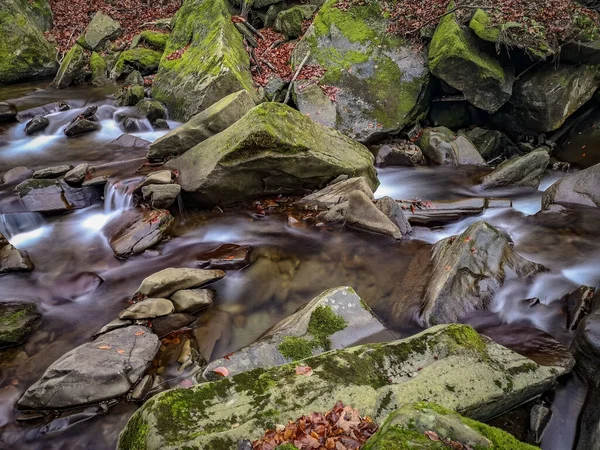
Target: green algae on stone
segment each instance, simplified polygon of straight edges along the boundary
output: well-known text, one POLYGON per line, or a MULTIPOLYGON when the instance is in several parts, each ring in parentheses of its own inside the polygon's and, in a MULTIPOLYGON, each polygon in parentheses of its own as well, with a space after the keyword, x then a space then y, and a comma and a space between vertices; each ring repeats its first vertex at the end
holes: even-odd
POLYGON ((153 97, 165 104, 175 119, 186 121, 192 116, 200 112, 231 93, 244 89, 252 93, 255 91, 250 69, 249 56, 244 47, 242 37, 232 22, 227 0, 206 1, 202 0, 185 0, 182 6, 174 17, 174 26, 167 42, 159 70, 153 84, 153 97), (172 59, 168 57, 181 49, 185 49, 180 58, 172 59))
POLYGON ((333 351, 302 360, 302 364, 312 367, 312 376, 297 375, 295 363, 263 369, 258 369, 184 389, 173 389, 157 395, 135 412, 120 436, 118 448, 130 450, 129 443, 144 439, 138 448, 147 450, 185 448, 220 450, 233 450, 239 439, 258 439, 264 432, 264 424, 283 423, 314 411, 326 411, 338 400, 357 408, 361 414, 370 416, 378 423, 384 422, 390 413, 404 404, 428 400, 477 420, 486 420, 538 395, 553 384, 558 376, 569 369, 559 366, 536 366, 535 371, 510 374, 505 369, 534 362, 479 335, 468 326, 455 324, 434 327, 410 338, 385 344, 369 344, 342 350, 333 351), (494 380, 507 380, 505 388, 495 385, 494 380), (446 389, 448 385, 456 386, 453 391, 446 389))
POLYGON ((339 331, 343 330, 347 325, 346 319, 334 313, 330 306, 319 306, 312 312, 308 327, 308 331, 323 349, 328 350, 331 348, 330 336, 339 331))
POLYGON ((90 53, 77 43, 76 42, 64 57, 61 63, 60 67, 52 84, 59 89, 66 88, 73 84, 82 83, 88 78, 89 72, 90 53))
POLYGON ((313 5, 298 5, 291 8, 281 11, 277 16, 274 29, 289 38, 296 38, 302 35, 303 22, 311 17, 317 7, 313 5))
POLYGON ((159 32, 148 30, 144 30, 140 36, 140 40, 150 46, 159 51, 163 52, 166 46, 170 34, 166 33, 159 32))
POLYGON ((160 60, 162 56, 162 52, 158 52, 150 49, 139 47, 122 52, 119 57, 111 73, 111 78, 117 79, 124 74, 129 73, 134 70, 138 70, 143 75, 153 74, 158 69, 160 60))
POLYGON ((31 332, 41 316, 35 303, 5 302, 0 304, 0 347, 12 346, 20 344, 31 332))
POLYGON ((463 92, 467 100, 476 107, 494 113, 511 98, 514 75, 509 69, 504 69, 498 61, 479 48, 479 44, 468 29, 463 29, 456 19, 454 14, 449 14, 441 20, 433 36, 429 49, 429 67, 432 74, 441 79, 453 87, 463 92))
POLYGON ((310 357, 313 355, 313 349, 316 343, 313 341, 303 338, 292 336, 286 336, 278 347, 281 354, 286 358, 295 361, 310 357))

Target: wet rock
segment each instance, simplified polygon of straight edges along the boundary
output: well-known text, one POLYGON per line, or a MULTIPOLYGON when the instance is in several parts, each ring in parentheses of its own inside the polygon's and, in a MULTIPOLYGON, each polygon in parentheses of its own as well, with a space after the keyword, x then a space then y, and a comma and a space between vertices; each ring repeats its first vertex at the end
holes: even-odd
POLYGON ((142 189, 142 193, 144 200, 149 202, 153 208, 169 208, 174 203, 181 191, 181 186, 174 184, 169 184, 167 185, 156 185, 144 186, 142 189))
POLYGON ((152 97, 164 104, 176 120, 186 121, 228 95, 243 89, 254 95, 249 56, 244 47, 242 37, 233 24, 229 8, 229 3, 225 0, 216 0, 208 4, 201 0, 185 0, 174 21, 174 28, 168 39, 164 53, 169 55, 189 44, 188 50, 184 52, 181 58, 176 60, 162 59, 152 87, 152 97), (195 67, 193 72, 181 70, 182 67, 195 67), (192 22, 195 26, 190 28, 192 22))
POLYGON ((31 178, 38 179, 51 179, 58 178, 67 173, 73 169, 73 165, 62 165, 60 166, 56 166, 43 169, 34 172, 31 178))
POLYGON ((471 129, 464 131, 465 136, 470 140, 480 153, 484 160, 488 161, 501 156, 511 156, 519 154, 518 150, 514 144, 500 131, 476 127, 471 129))
POLYGON ((205 289, 188 289, 175 292, 170 298, 175 307, 176 312, 194 313, 202 309, 209 307, 213 302, 214 296, 215 294, 213 290, 205 289))
POLYGON ((316 16, 303 38, 294 49, 292 61, 295 68, 310 54, 306 64, 315 64, 326 69, 325 75, 319 80, 320 85, 328 85, 335 102, 314 88, 310 88, 310 95, 296 95, 297 105, 301 114, 311 114, 312 119, 326 126, 331 126, 347 136, 362 142, 367 142, 387 133, 393 133, 409 127, 424 117, 428 104, 427 94, 430 78, 425 53, 409 46, 400 36, 391 36, 389 32, 390 20, 379 2, 364 4, 351 4, 346 14, 339 14, 336 0, 327 0, 316 16), (357 36, 357 30, 363 30, 364 34, 357 36), (325 114, 314 114, 320 110, 325 114))
POLYGON ((100 87, 105 86, 111 83, 111 81, 107 76, 107 63, 105 59, 97 52, 93 52, 90 58, 91 77, 91 81, 92 85, 96 87, 100 87))
POLYGON ((145 375, 139 383, 134 388, 131 395, 131 399, 135 401, 143 401, 146 397, 152 388, 154 380, 154 377, 151 375, 145 375))
POLYGON ((136 188, 136 190, 142 188, 146 186, 157 185, 167 185, 172 183, 172 178, 173 176, 171 171, 167 170, 161 170, 154 172, 150 173, 136 188))
POLYGON ((489 306, 494 294, 507 280, 516 278, 527 279, 545 270, 544 266, 527 260, 514 251, 511 244, 502 233, 487 223, 481 221, 475 223, 460 235, 441 240, 431 249, 425 249, 415 258, 404 279, 392 296, 392 316, 400 320, 415 314, 415 299, 419 299, 418 320, 422 326, 443 323, 454 323, 475 310, 486 310, 489 306))
POLYGON ((580 288, 562 297, 560 302, 567 306, 567 328, 574 331, 584 317, 591 312, 592 306, 592 299, 595 293, 595 288, 587 286, 581 286, 580 288))
POLYGON ((87 179, 82 183, 82 187, 102 186, 106 185, 107 181, 109 177, 108 175, 101 175, 96 177, 95 177, 88 179, 87 179))
POLYGON ((75 84, 83 83, 91 74, 89 71, 90 54, 80 45, 75 43, 69 51, 64 57, 60 65, 60 67, 52 83, 53 86, 59 89, 63 89, 75 84))
POLYGON ((386 144, 380 147, 377 153, 376 164, 379 167, 400 166, 413 167, 424 164, 424 158, 421 149, 416 145, 407 142, 403 143, 386 144))
POLYGON ((93 337, 96 337, 100 335, 114 330, 120 328, 126 327, 132 325, 134 322, 131 320, 125 320, 119 319, 117 318, 107 324, 94 334, 93 337))
POLYGON ((354 227, 368 231, 392 237, 398 240, 402 239, 403 235, 398 226, 388 218, 386 214, 379 210, 368 196, 361 191, 354 191, 348 195, 348 205, 344 217, 348 224, 354 227))
POLYGON ((289 39, 295 39, 303 34, 303 25, 304 21, 311 18, 317 7, 313 5, 298 5, 282 11, 277 16, 275 22, 274 29, 285 36, 289 39))
POLYGON ((404 211, 409 222, 414 225, 421 225, 430 226, 454 222, 462 219, 468 216, 472 216, 482 214, 487 208, 512 207, 512 202, 508 199, 469 198, 462 200, 440 201, 411 201, 399 200, 398 203, 404 211))
POLYGON ((29 178, 33 175, 34 170, 24 166, 20 166, 13 168, 8 171, 3 175, 2 180, 2 184, 7 185, 17 184, 29 178))
POLYGON ((17 117, 18 110, 15 104, 7 102, 0 102, 0 123, 7 122, 12 122, 16 121, 17 117))
POLYGON ((207 269, 234 270, 243 268, 249 264, 249 257, 250 249, 246 246, 241 246, 234 244, 223 244, 213 251, 205 253, 198 261, 198 266, 207 269))
POLYGON ((159 102, 155 100, 147 99, 143 99, 134 106, 139 112, 141 114, 147 118, 150 122, 152 124, 156 123, 157 120, 167 118, 167 113, 163 105, 159 102))
POLYGON ((66 408, 103 401, 124 395, 140 380, 156 354, 160 346, 159 338, 148 328, 140 326, 132 326, 111 331, 102 335, 92 342, 76 347, 51 364, 41 378, 29 388, 18 402, 18 406, 23 409, 45 409, 66 408))
POLYGON ((545 191, 542 200, 542 208, 547 209, 553 204, 567 204, 571 203, 595 207, 600 207, 600 163, 576 173, 567 176, 558 181, 545 191))
POLYGON ((566 119, 590 99, 598 87, 599 77, 598 68, 594 66, 580 65, 561 65, 557 68, 553 65, 540 65, 529 71, 514 84, 512 100, 493 116, 493 122, 503 129, 529 134, 548 132, 560 128, 566 119))
POLYGON ((529 187, 537 189, 539 186, 550 160, 547 148, 541 148, 526 155, 512 158, 503 162, 499 165, 491 172, 483 177, 481 181, 481 187, 484 189, 489 189, 509 187, 529 187))
POLYGON ((119 314, 119 319, 124 320, 152 319, 154 318, 171 314, 174 310, 174 306, 172 302, 166 299, 160 298, 148 298, 136 303, 135 303, 119 314))
POLYGON ((301 364, 312 368, 312 376, 297 374, 297 364, 288 364, 254 372, 238 374, 212 383, 164 392, 136 411, 120 436, 117 448, 124 450, 144 430, 142 443, 148 450, 164 448, 167 444, 183 447, 214 448, 222 441, 235 443, 239 439, 258 439, 265 431, 259 423, 267 418, 274 423, 286 423, 288 417, 296 417, 316 411, 327 411, 338 400, 359 409, 361 415, 368 415, 377 423, 382 423, 392 411, 405 404, 421 401, 424 396, 443 407, 453 407, 472 419, 485 420, 523 403, 551 387, 559 376, 567 371, 562 367, 542 366, 480 336, 466 325, 446 325, 432 328, 410 338, 384 344, 364 345, 345 350, 337 350, 303 360, 301 364), (185 417, 172 414, 175 401, 189 413, 185 417), (214 417, 219 417, 222 427, 215 433, 207 428, 214 424, 214 417), (154 426, 168 420, 171 425, 167 429, 154 426))
POLYGON ((118 138, 112 141, 108 145, 108 147, 113 148, 117 148, 146 149, 150 147, 150 142, 141 138, 128 134, 123 134, 118 138))
POLYGON ((170 126, 167 120, 165 119, 156 119, 152 124, 153 128, 156 130, 169 130, 170 126))
POLYGON ((88 170, 89 166, 86 162, 78 165, 74 168, 70 170, 66 173, 64 178, 66 182, 76 185, 80 185, 84 180, 88 170))
POLYGON ((145 92, 143 86, 137 85, 133 85, 131 86, 124 86, 116 95, 117 104, 120 106, 133 106, 137 104, 145 98, 145 92))
POLYGON ((206 284, 220 279, 225 276, 225 272, 218 270, 211 270, 184 268, 167 268, 152 275, 144 279, 136 292, 149 297, 169 297, 176 292, 182 290, 200 287, 206 284))
POLYGON ((429 68, 434 76, 438 77, 454 88, 463 92, 466 98, 472 105, 489 112, 494 113, 511 98, 514 73, 502 67, 498 61, 480 49, 478 42, 469 29, 465 29, 458 24, 454 13, 442 18, 433 36, 429 49, 429 68))
POLYGON ((258 368, 267 368, 310 357, 332 349, 339 349, 348 347, 355 343, 385 330, 384 326, 352 288, 348 287, 339 287, 325 291, 305 305, 295 313, 281 321, 264 334, 259 340, 227 357, 218 359, 210 363, 205 370, 203 375, 205 379, 214 379, 214 368, 225 367, 229 372, 229 376, 258 368))
POLYGON ((21 183, 15 187, 15 191, 21 199, 28 211, 33 212, 63 212, 88 207, 100 200, 100 193, 95 188, 91 187, 73 188, 61 180, 49 179, 30 179, 21 183))
POLYGON ((549 408, 542 404, 537 404, 532 407, 530 415, 530 428, 534 435, 534 439, 537 444, 541 443, 542 439, 543 433, 551 418, 552 412, 549 408))
POLYGON ((445 97, 432 101, 429 112, 429 120, 434 127, 438 127, 442 126, 454 130, 468 127, 474 123, 480 122, 478 115, 478 110, 465 100, 463 95, 459 95, 458 98, 450 97, 445 97))
POLYGON ((441 165, 459 166, 464 165, 485 165, 485 162, 475 147, 466 137, 461 135, 457 136, 449 129, 442 127, 425 129, 418 143, 425 157, 434 164, 441 165))
POLYGON ((128 214, 116 219, 116 222, 107 224, 108 229, 112 230, 109 235, 109 243, 115 255, 119 258, 127 258, 131 256, 139 254, 161 241, 169 231, 174 219, 168 211, 164 210, 154 210, 150 211, 132 211, 128 214))
POLYGON ((84 36, 78 41, 82 46, 88 50, 94 51, 102 49, 106 43, 119 37, 122 31, 120 24, 109 16, 101 11, 97 11, 94 15, 85 32, 84 36))
POLYGON ((27 123, 25 127, 25 134, 29 136, 33 135, 42 131, 49 126, 50 122, 46 117, 40 116, 36 116, 27 123))
POLYGON ((124 85, 127 86, 139 86, 143 87, 144 85, 144 80, 142 75, 139 71, 135 70, 128 75, 124 81, 124 85))
POLYGON ((263 103, 253 109, 231 127, 199 144, 181 156, 169 162, 167 166, 180 172, 179 181, 183 191, 189 194, 188 198, 200 204, 232 204, 269 195, 301 193, 320 188, 340 175, 363 176, 373 190, 378 184, 372 155, 367 148, 335 131, 315 123, 295 110, 285 105, 276 103, 263 103), (245 152, 249 145, 253 149, 252 153, 245 152))
POLYGON ((89 133, 100 130, 102 125, 97 121, 91 120, 83 118, 79 118, 67 126, 64 130, 64 134, 68 137, 72 137, 81 135, 89 133))
POLYGON ((4 347, 17 345, 24 341, 27 336, 31 333, 41 317, 36 304, 34 303, 7 301, 0 302, 0 347, 4 347))
POLYGON ((119 57, 114 66, 110 74, 111 79, 116 80, 131 73, 132 71, 137 70, 144 76, 156 73, 163 53, 154 50, 142 47, 137 47, 139 48, 130 49, 120 53, 119 57))
POLYGON ((385 197, 378 199, 375 203, 378 209, 382 212, 398 227, 401 232, 403 236, 411 233, 412 229, 410 224, 406 218, 403 211, 401 207, 395 200, 390 197, 385 197))
POLYGON ((174 313, 167 316, 155 318, 152 322, 152 329, 161 338, 173 332, 189 325, 197 319, 195 316, 189 314, 179 313, 174 313))
POLYGON ((13 272, 30 272, 35 268, 29 257, 26 251, 19 250, 9 243, 9 242, 0 232, 0 275, 13 272))
POLYGON ((343 203, 348 201, 348 196, 353 192, 357 190, 363 192, 372 202, 374 199, 373 192, 364 177, 356 177, 332 184, 318 191, 303 198, 299 203, 310 206, 315 205, 322 209, 326 209, 338 204, 343 203))
POLYGON ((164 160, 184 153, 188 150, 210 137, 224 130, 240 119, 251 109, 256 105, 253 97, 245 90, 228 95, 200 113, 193 116, 189 121, 158 139, 151 144, 147 157, 151 160, 164 160))

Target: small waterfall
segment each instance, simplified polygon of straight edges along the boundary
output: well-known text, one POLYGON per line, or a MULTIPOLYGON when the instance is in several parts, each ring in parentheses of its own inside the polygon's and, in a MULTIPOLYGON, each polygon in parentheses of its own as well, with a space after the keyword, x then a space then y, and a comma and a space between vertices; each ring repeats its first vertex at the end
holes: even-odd
POLYGON ((122 180, 114 182, 107 182, 104 194, 104 210, 105 214, 111 214, 115 212, 128 210, 133 208, 133 191, 136 185, 139 180, 136 179, 132 180, 122 180))
POLYGON ((31 212, 20 212, 18 213, 8 213, 0 214, 0 233, 7 238, 10 238, 16 235, 29 232, 41 228, 44 224, 43 216, 39 213, 31 212))

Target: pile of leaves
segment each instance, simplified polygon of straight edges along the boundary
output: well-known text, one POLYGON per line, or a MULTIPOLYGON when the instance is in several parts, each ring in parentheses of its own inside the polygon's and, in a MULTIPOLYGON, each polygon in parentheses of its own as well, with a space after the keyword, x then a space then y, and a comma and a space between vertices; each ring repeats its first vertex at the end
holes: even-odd
POLYGON ((116 3, 102 0, 49 0, 53 15, 53 28, 48 34, 48 38, 53 38, 57 43, 61 52, 66 52, 85 30, 94 14, 98 11, 102 11, 120 23, 123 30, 122 40, 129 41, 136 34, 144 29, 152 28, 143 25, 158 19, 171 17, 180 7, 183 0, 164 0, 149 3, 142 0, 120 0, 116 3))
POLYGON ((316 413, 300 417, 296 422, 291 421, 286 425, 277 426, 276 430, 267 430, 264 436, 252 444, 254 450, 273 450, 283 444, 292 444, 300 450, 351 450, 360 449, 369 438, 377 431, 378 427, 369 417, 361 417, 357 410, 338 401, 332 409, 324 414, 316 413))
POLYGON ((508 27, 514 41, 526 43, 543 40, 552 49, 557 50, 561 44, 577 37, 577 26, 581 19, 588 19, 596 24, 600 23, 598 12, 583 6, 575 0, 382 0, 340 0, 336 6, 344 11, 353 6, 361 6, 377 1, 381 4, 383 9, 390 14, 390 33, 398 34, 409 38, 418 39, 420 31, 429 27, 435 27, 448 12, 456 12, 459 19, 468 20, 477 8, 482 8, 489 14, 492 26, 508 27))

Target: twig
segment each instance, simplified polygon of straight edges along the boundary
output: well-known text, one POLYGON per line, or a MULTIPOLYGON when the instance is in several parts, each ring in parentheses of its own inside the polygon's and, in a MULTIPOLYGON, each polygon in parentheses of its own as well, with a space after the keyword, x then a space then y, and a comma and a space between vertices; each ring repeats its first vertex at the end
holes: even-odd
POLYGON ((264 35, 263 35, 244 18, 243 17, 243 21, 240 23, 243 23, 249 30, 251 32, 259 38, 263 40, 265 39, 264 35))
POLYGON ((261 58, 260 61, 261 62, 267 66, 271 71, 276 72, 277 70, 268 60, 261 58))
POLYGON ((242 24, 235 22, 234 21, 234 25, 236 28, 242 35, 246 40, 251 47, 256 48, 258 47, 258 43, 252 34, 246 26, 245 28, 242 24))
POLYGON ((427 21, 419 27, 405 34, 409 35, 413 34, 419 31, 432 23, 436 22, 444 17, 462 9, 476 9, 489 10, 498 9, 495 7, 490 7, 471 5, 459 5, 439 16, 433 18, 427 21))
POLYGON ((252 48, 250 52, 251 59, 253 60, 256 66, 257 70, 260 76, 262 74, 262 70, 260 66, 260 64, 256 56, 254 47, 252 48))
POLYGON ((291 92, 292 87, 300 73, 307 61, 310 56, 310 51, 309 51, 300 64, 297 69, 293 76, 288 87, 285 98, 283 104, 287 104, 289 100, 291 92))

